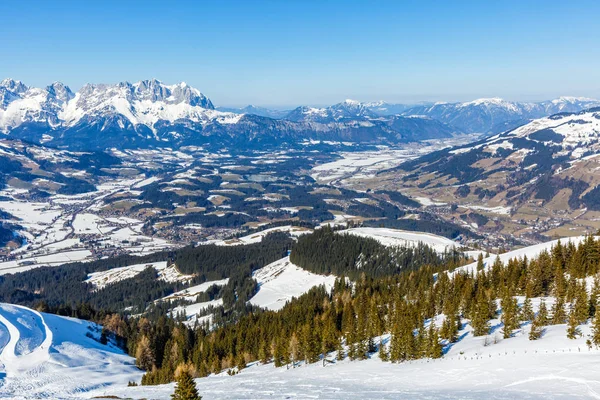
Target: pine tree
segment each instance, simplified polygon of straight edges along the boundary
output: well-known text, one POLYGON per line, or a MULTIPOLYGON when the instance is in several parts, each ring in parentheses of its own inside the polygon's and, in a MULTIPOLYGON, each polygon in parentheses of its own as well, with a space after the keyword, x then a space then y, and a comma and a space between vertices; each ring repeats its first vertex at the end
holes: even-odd
POLYGON ((596 347, 600 346, 600 308, 597 308, 595 314, 593 321, 592 330, 592 342, 596 347))
POLYGON ((567 337, 570 339, 575 339, 579 334, 578 323, 576 314, 573 312, 571 312, 568 320, 567 337))
POLYGON ((382 361, 384 361, 384 362, 389 360, 389 354, 384 343, 383 343, 382 339, 380 339, 379 344, 379 356, 382 361))
POLYGON ((537 317, 541 326, 543 326, 548 325, 549 320, 547 308, 544 300, 541 300, 537 317))
POLYGON ((523 321, 532 321, 534 318, 534 314, 530 297, 526 297, 526 298, 523 305, 521 309, 521 318, 519 318, 523 321))
POLYGON ((438 358, 442 357, 443 351, 442 345, 440 344, 439 339, 438 331, 435 327, 432 320, 429 327, 428 336, 428 352, 427 356, 431 358, 438 358))
POLYGON ((555 302, 552 308, 552 323, 553 325, 562 324, 564 323, 566 318, 565 307, 565 301, 563 297, 557 297, 555 302))
POLYGON ((174 394, 170 396, 174 400, 200 400, 201 398, 198 393, 195 383, 190 374, 187 370, 183 370, 178 377, 177 382, 174 394))
POLYGON ((533 320, 531 325, 531 329, 529 335, 529 340, 537 340, 541 338, 543 330, 543 326, 539 312, 538 314, 533 320))
POLYGON ((342 337, 338 337, 336 343, 336 359, 339 361, 343 360, 345 357, 342 341, 342 337))

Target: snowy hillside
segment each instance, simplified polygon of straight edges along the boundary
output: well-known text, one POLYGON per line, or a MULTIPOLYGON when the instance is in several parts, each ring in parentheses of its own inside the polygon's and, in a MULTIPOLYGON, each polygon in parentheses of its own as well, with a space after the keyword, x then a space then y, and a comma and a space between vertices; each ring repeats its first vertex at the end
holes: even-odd
POLYGON ((86 398, 91 396, 88 392, 117 385, 126 386, 128 382, 141 379, 142 372, 135 367, 135 360, 110 343, 104 345, 99 342, 101 327, 85 321, 38 312, 24 307, 0 303, 0 397, 7 398, 86 398))
MULTIPOLYGON (((526 323, 508 339, 502 339, 500 320, 491 320, 492 333, 485 337, 474 337, 467 320, 459 334, 460 340, 449 349, 442 359, 422 359, 397 364, 381 361, 376 353, 364 361, 336 361, 333 352, 327 356, 330 363, 301 364, 298 368, 274 368, 272 363, 264 365, 254 363, 237 375, 229 377, 226 372, 195 380, 203 399, 278 398, 356 399, 490 399, 576 399, 599 398, 600 382, 596 379, 600 369, 597 361, 600 351, 586 347, 585 337, 590 331, 589 325, 580 326, 583 337, 573 340, 566 338, 566 325, 547 326, 541 339, 533 342, 528 339, 530 324, 526 323)), ((137 396, 167 400, 173 390, 173 384, 152 387, 130 388, 118 388, 101 391, 107 395, 117 395, 122 397, 137 396)), ((382 337, 385 346, 389 346, 389 334, 382 337)), ((533 299, 534 311, 538 307, 540 299, 533 299)), ((552 299, 545 299, 548 306, 552 304, 552 299)), ((435 322, 438 326, 442 319, 435 322)))
POLYGON ((401 179, 403 190, 413 198, 427 198, 438 204, 445 203, 449 208, 446 218, 467 223, 486 234, 494 235, 499 233, 516 236, 526 243, 532 243, 540 239, 527 240, 526 235, 542 234, 547 237, 561 237, 595 232, 598 228, 595 223, 600 209, 600 156, 600 109, 596 108, 578 113, 560 114, 538 119, 512 130, 483 139, 473 143, 431 153, 402 164, 397 168, 380 174, 380 179, 401 179), (487 214, 484 218, 470 214, 487 214))
POLYGON ((154 263, 138 264, 129 266, 114 268, 104 271, 90 273, 85 281, 87 283, 91 284, 97 289, 101 289, 111 284, 134 277, 142 272, 147 268, 154 268, 158 274, 158 279, 167 282, 183 282, 188 281, 193 277, 191 276, 182 274, 179 272, 174 264, 168 266, 166 261, 154 263))
POLYGON ((285 257, 258 270, 253 273, 253 278, 258 282, 259 288, 258 292, 250 301, 251 304, 266 308, 272 310, 280 310, 290 300, 294 297, 298 297, 316 286, 323 285, 329 290, 333 287, 336 277, 320 275, 309 272, 295 265, 289 261, 289 257, 285 257))
POLYGON ((426 233, 393 229, 385 228, 374 228, 365 227, 361 228, 352 228, 339 232, 358 236, 372 238, 387 246, 393 246, 416 247, 420 242, 433 248, 436 252, 443 253, 449 251, 459 246, 459 243, 453 241, 447 238, 440 236, 426 233))
POLYGON ((199 243, 203 245, 208 244, 213 244, 222 246, 246 245, 261 242, 264 237, 270 233, 281 232, 290 234, 293 237, 297 237, 304 234, 308 234, 312 232, 312 230, 308 228, 290 225, 286 225, 267 229, 244 236, 238 238, 234 238, 221 240, 211 240, 199 243))

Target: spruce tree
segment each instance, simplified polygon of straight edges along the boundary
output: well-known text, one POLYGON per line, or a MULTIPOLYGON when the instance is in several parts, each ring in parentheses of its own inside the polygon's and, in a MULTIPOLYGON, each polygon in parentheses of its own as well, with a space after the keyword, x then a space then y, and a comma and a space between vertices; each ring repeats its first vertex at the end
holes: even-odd
POLYGON ((563 297, 557 297, 554 304, 552 308, 552 323, 553 325, 562 324, 564 323, 566 318, 565 307, 565 302, 563 297))
POLYGON ((483 254, 481 253, 479 253, 477 263, 477 270, 478 272, 483 270, 484 268, 484 261, 483 254))
POLYGON ((540 303, 539 310, 537 315, 540 325, 544 326, 549 324, 549 320, 547 308, 545 302, 546 301, 542 299, 540 303))
POLYGON ((191 375, 187 370, 182 370, 178 378, 174 394, 170 396, 174 400, 200 400, 201 398, 198 393, 195 383, 191 375))
POLYGON ((577 285, 575 299, 574 311, 578 324, 585 323, 588 318, 589 314, 589 305, 588 296, 585 283, 577 285))
POLYGON ((489 320, 489 307, 487 299, 484 297, 482 295, 475 307, 474 314, 471 321, 474 336, 480 336, 487 335, 490 329, 489 320))
POLYGON ((428 352, 427 356, 434 359, 442 357, 443 351, 442 345, 440 344, 438 331, 435 327, 432 320, 428 332, 428 352))
POLYGON ((534 314, 530 297, 526 297, 526 298, 523 305, 521 309, 521 315, 520 319, 523 321, 532 321, 534 318, 534 314))
POLYGON ((567 331, 567 337, 570 339, 574 339, 579 335, 578 322, 576 314, 572 311, 569 315, 567 331))
POLYGON ((543 325, 541 321, 540 315, 538 312, 538 314, 533 320, 531 325, 531 329, 529 335, 529 340, 537 340, 541 338, 543 330, 543 325))
POLYGON ((600 308, 596 308, 595 316, 594 317, 592 327, 592 342, 596 347, 600 346, 600 308))
POLYGON ((338 337, 336 343, 336 359, 339 361, 343 360, 345 357, 342 341, 342 337, 338 337))
POLYGON ((389 360, 389 354, 384 343, 383 343, 382 339, 380 339, 379 344, 379 356, 382 361, 384 361, 384 362, 389 360))

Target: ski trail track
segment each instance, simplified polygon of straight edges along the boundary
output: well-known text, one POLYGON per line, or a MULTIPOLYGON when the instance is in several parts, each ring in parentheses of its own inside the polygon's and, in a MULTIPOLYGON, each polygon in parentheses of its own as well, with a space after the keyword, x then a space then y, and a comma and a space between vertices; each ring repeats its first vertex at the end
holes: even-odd
POLYGON ((0 307, 2 313, 0 313, 0 322, 3 326, 1 329, 1 334, 0 345, 4 343, 0 353, 0 361, 3 365, 5 371, 8 376, 15 374, 21 371, 30 369, 41 363, 50 360, 50 347, 52 343, 53 335, 40 312, 16 305, 1 304, 0 307))

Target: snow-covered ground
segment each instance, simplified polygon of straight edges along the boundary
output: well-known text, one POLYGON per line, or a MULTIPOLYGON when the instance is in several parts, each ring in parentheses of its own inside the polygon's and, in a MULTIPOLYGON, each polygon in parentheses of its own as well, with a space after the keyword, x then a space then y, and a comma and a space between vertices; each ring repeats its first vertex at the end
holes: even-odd
POLYGON ((374 228, 364 227, 362 228, 353 228, 341 231, 341 234, 346 233, 362 237, 372 238, 387 246, 404 246, 415 247, 420 243, 427 244, 435 250, 440 253, 451 250, 456 247, 459 247, 459 243, 444 237, 432 234, 426 233, 385 228, 374 228))
POLYGON ((94 272, 89 274, 85 282, 92 284, 96 289, 101 289, 111 284, 134 277, 149 267, 154 268, 158 273, 158 279, 168 282, 185 281, 189 281, 192 277, 188 275, 181 274, 177 269, 175 264, 168 266, 166 261, 162 262, 148 263, 115 268, 104 271, 94 272))
MULTIPOLYGON (((460 341, 449 348, 443 358, 436 360, 424 359, 395 364, 381 361, 376 353, 367 361, 335 361, 334 353, 328 355, 329 362, 325 366, 320 362, 295 368, 274 368, 273 364, 261 365, 254 363, 237 375, 229 377, 225 372, 196 380, 197 386, 204 399, 316 399, 555 399, 600 399, 600 362, 600 350, 587 348, 585 340, 590 331, 589 325, 579 326, 583 336, 573 340, 566 338, 566 325, 547 326, 541 339, 532 342, 528 338, 530 324, 524 324, 508 339, 502 339, 501 323, 497 319, 491 321, 492 333, 486 337, 473 337, 470 326, 466 323, 460 333, 460 341)), ((99 392, 103 394, 124 397, 143 397, 155 399, 168 399, 173 390, 173 384, 150 387, 127 388, 115 387, 99 392)), ((389 334, 382 337, 384 344, 389 347, 389 334)), ((540 299, 533 299, 536 310, 540 299)))
POLYGON ((194 301, 200 293, 204 292, 214 285, 219 286, 224 286, 228 283, 229 279, 228 278, 220 280, 204 282, 204 283, 187 288, 178 292, 173 293, 156 301, 168 301, 179 300, 194 301))
POLYGON ((222 240, 212 240, 199 243, 202 244, 215 244, 221 246, 246 245, 261 242, 264 237, 271 233, 280 232, 289 233, 293 237, 297 237, 306 234, 311 233, 312 229, 297 226, 285 225, 287 226, 282 226, 270 228, 241 237, 222 240))
POLYGON ((315 274, 305 270, 290 262, 289 257, 285 257, 258 270, 253 273, 253 278, 256 279, 259 285, 259 291, 250 301, 249 303, 272 310, 280 310, 290 300, 294 297, 298 297, 310 290, 313 286, 324 285, 329 291, 333 287, 336 277, 332 275, 328 276, 315 274))
POLYGON ((136 178, 119 178, 97 185, 95 191, 74 195, 54 195, 49 197, 46 202, 30 202, 22 198, 20 189, 8 188, 0 190, 0 196, 12 199, 0 201, 0 210, 7 212, 14 216, 13 222, 22 228, 17 232, 26 239, 26 243, 18 249, 12 251, 10 256, 0 260, 0 274, 20 272, 43 266, 53 266, 75 261, 88 261, 103 256, 92 252, 102 251, 126 253, 141 255, 175 246, 166 240, 147 236, 142 233, 143 221, 121 216, 107 217, 101 216, 105 198, 120 193, 127 194, 138 193, 131 188, 146 179, 143 175, 136 178))
POLYGON ((127 355, 120 349, 111 344, 103 345, 98 341, 101 328, 97 325, 85 321, 38 312, 24 307, 0 303, 0 398, 23 399, 44 398, 55 399, 92 397, 88 392, 115 385, 125 387, 128 381, 137 381, 141 379, 142 372, 135 367, 135 360, 127 355))
POLYGON ((383 145, 377 151, 345 152, 340 153, 341 159, 316 166, 311 170, 311 177, 321 184, 337 184, 338 182, 349 183, 355 179, 362 179, 375 176, 377 172, 397 166, 404 162, 437 150, 461 144, 465 144, 475 140, 476 135, 462 135, 454 138, 441 140, 428 140, 417 143, 408 143, 396 148, 389 148, 383 145))

